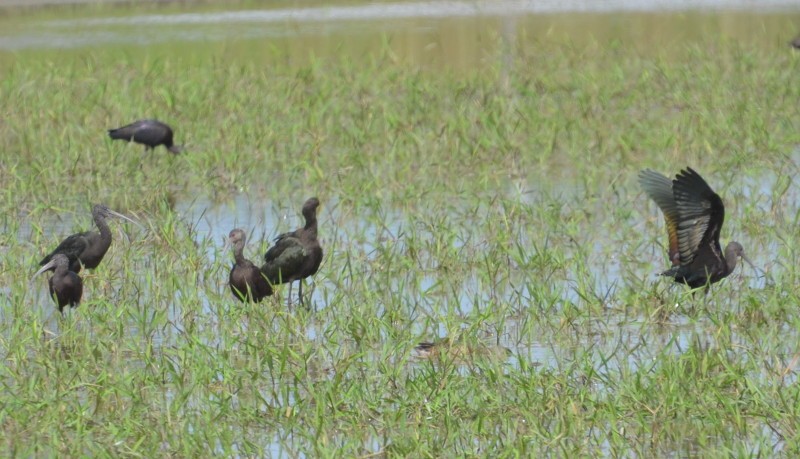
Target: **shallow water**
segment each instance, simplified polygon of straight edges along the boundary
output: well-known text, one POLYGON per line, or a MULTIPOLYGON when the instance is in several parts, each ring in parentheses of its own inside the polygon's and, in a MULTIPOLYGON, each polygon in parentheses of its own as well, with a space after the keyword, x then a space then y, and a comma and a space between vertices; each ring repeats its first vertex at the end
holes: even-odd
POLYGON ((361 59, 388 46, 399 59, 419 65, 468 69, 501 61, 511 65, 513 47, 526 41, 555 40, 578 44, 617 36, 644 48, 669 46, 684 40, 715 35, 720 38, 738 37, 783 46, 794 37, 780 35, 779 30, 789 21, 799 22, 800 4, 791 0, 769 0, 758 2, 743 0, 651 0, 490 1, 384 2, 370 4, 316 5, 254 9, 221 8, 214 5, 153 4, 140 7, 110 4, 81 8, 10 9, 11 14, 0 15, 0 51, 36 51, 114 47, 152 48, 158 44, 167 54, 180 47, 180 53, 207 52, 208 46, 222 46, 231 53, 253 53, 253 47, 264 46, 282 50, 301 66, 310 56, 345 55, 361 59), (753 20, 753 10, 758 11, 758 21, 753 20))
MULTIPOLYGON (((244 255, 258 264, 274 237, 283 232, 302 226, 302 218, 296 209, 281 206, 256 192, 235 194, 221 203, 210 197, 196 196, 180 199, 175 203, 174 211, 209 262, 210 269, 205 275, 204 289, 197 293, 204 306, 203 313, 213 320, 219 320, 215 302, 228 295, 227 274, 232 261, 231 253, 223 248, 229 231, 234 228, 244 228, 249 236, 244 255)), ((335 197, 329 205, 324 205, 320 214, 321 239, 327 258, 342 253, 360 254, 367 259, 376 256, 386 237, 401 250, 407 244, 402 237, 415 222, 409 222, 398 209, 383 213, 379 224, 368 218, 362 219, 337 206, 335 197)), ((418 304, 430 314, 436 314, 438 310, 454 308, 461 315, 474 314, 497 300, 509 302, 513 307, 523 307, 535 296, 526 286, 514 287, 506 281, 491 286, 474 271, 456 291, 450 291, 440 299, 439 277, 433 272, 422 278, 416 290, 396 288, 407 304, 418 304)), ((613 298, 625 284, 623 261, 613 256, 621 240, 593 237, 588 253, 578 247, 566 253, 571 257, 582 257, 587 253, 584 263, 593 277, 590 283, 595 292, 610 301, 604 307, 612 310, 618 306, 613 298)), ((89 223, 78 228, 68 214, 60 214, 45 222, 46 234, 34 236, 34 229, 24 225, 19 229, 18 238, 28 241, 57 239, 75 231, 89 229, 89 223)), ((559 311, 565 304, 582 304, 581 288, 572 274, 565 279, 556 279, 550 288, 560 296, 559 311)), ((321 273, 306 284, 314 309, 326 308, 326 291, 333 291, 337 288, 321 273)), ((763 289, 769 285, 770 279, 746 266, 738 269, 726 282, 740 284, 750 289, 763 289)), ((735 186, 743 196, 768 196, 777 178, 771 175, 758 180, 747 180, 735 186)), ((109 256, 121 245, 147 236, 134 226, 113 221, 111 225, 115 241, 109 256)), ((183 329, 180 313, 181 295, 177 292, 169 316, 174 328, 156 337, 157 344, 170 344, 183 329)), ((779 242, 773 242, 770 247, 750 252, 750 258, 761 269, 771 273, 781 266, 774 266, 770 254, 779 249, 779 242)), ((656 247, 648 257, 652 257, 651 272, 643 273, 650 281, 668 287, 672 282, 655 275, 666 267, 664 254, 656 247)), ((578 185, 566 183, 547 192, 562 195, 567 202, 576 202, 587 192, 578 185)), ((517 353, 546 348, 545 343, 520 344, 510 338, 511 331, 497 342, 517 353)), ((52 311, 46 288, 45 274, 36 283, 37 304, 42 305, 42 313, 49 316, 52 311)), ((621 327, 610 327, 618 332, 613 341, 629 340, 630 329, 643 318, 621 319, 621 327)), ((557 365, 556 357, 546 353, 531 356, 534 360, 547 365, 557 365)), ((471 207, 463 209, 456 207, 450 219, 463 222, 464 214, 471 214, 471 207)), ((533 247, 523 232, 519 244, 524 247, 533 247)), ((441 325, 435 338, 446 336, 447 330, 441 325)), ((539 191, 532 186, 523 195, 534 195, 539 191)), ((422 258, 423 265, 434 265, 436 260, 422 258)), ((480 239, 486 236, 469 234, 467 239, 480 239)), ((759 206, 765 205, 761 200, 747 199, 759 206)), ((691 327, 686 333, 695 334, 700 331, 691 327)), ((460 247, 467 242, 455 241, 453 246, 460 247)), ((309 329, 309 337, 315 339, 316 333, 309 329)), ((147 292, 143 292, 143 301, 147 302, 147 292)), ((296 283, 292 293, 296 300, 296 283)))
MULTIPOLYGON (((341 52, 364 57, 388 43, 393 52, 415 65, 470 69, 514 57, 492 37, 506 36, 506 43, 515 43, 527 37, 589 41, 616 34, 626 38, 647 32, 650 39, 639 44, 643 48, 688 40, 703 33, 750 38, 783 47, 790 37, 763 31, 800 17, 800 5, 794 1, 758 2, 758 21, 753 20, 755 3, 744 1, 570 1, 530 2, 427 2, 225 11, 206 6, 170 5, 143 14, 126 6, 34 11, 0 18, 0 50, 10 51, 0 57, 12 61, 22 53, 67 49, 77 52, 126 46, 151 50, 157 43, 180 48, 187 44, 229 46, 239 49, 263 45, 280 47, 303 61, 310 52, 323 56, 341 52), (691 6, 694 12, 679 12, 691 6)), ((590 235, 566 255, 584 258, 593 292, 610 300, 596 299, 607 313, 595 322, 576 324, 574 336, 557 342, 575 344, 554 346, 552 337, 527 337, 520 324, 508 319, 502 330, 484 330, 487 343, 511 349, 506 364, 516 366, 521 359, 555 371, 582 359, 578 352, 589 352, 600 376, 649 366, 664 353, 679 355, 695 342, 715 343, 715 325, 703 320, 691 320, 676 312, 663 327, 654 327, 651 317, 627 317, 613 298, 625 284, 626 260, 620 259, 617 248, 629 235, 603 237, 590 235)), ((232 255, 222 247, 229 230, 243 227, 250 237, 245 256, 259 262, 272 237, 301 225, 297 202, 276 201, 254 191, 236 193, 222 201, 189 192, 177 193, 173 210, 211 266, 198 297, 203 305, 200 327, 212 329, 227 313, 217 299, 229 296, 226 283, 232 255)), ((425 275, 414 290, 399 289, 403 303, 420 305, 415 330, 428 341, 448 336, 444 323, 428 329, 422 317, 436 317, 446 309, 465 316, 495 304, 498 298, 511 310, 532 306, 536 294, 508 279, 493 285, 473 271, 453 294, 441 295, 436 274, 425 275)), ((383 215, 374 219, 354 215, 339 206, 335 196, 327 199, 320 214, 321 238, 328 257, 354 253, 368 261, 387 249, 406 250, 404 236, 415 224, 399 209, 381 209, 383 215)), ((725 196, 732 215, 743 215, 745 202, 764 212, 778 206, 790 215, 797 213, 798 193, 792 190, 777 204, 771 196, 780 178, 767 173, 739 180, 732 172, 726 182, 719 176, 712 186, 725 196)), ((28 241, 32 251, 42 239, 51 241, 91 226, 86 217, 72 219, 69 212, 46 218, 39 229, 22 224, 15 229, 19 240, 28 241)), ((167 316, 171 326, 150 337, 158 348, 171 345, 180 338, 187 325, 181 311, 182 294, 177 290, 167 316)), ((582 304, 582 285, 571 275, 550 285, 560 302, 543 313, 557 313, 569 305, 582 304)), ((516 178, 498 196, 534 206, 543 195, 542 185, 516 178)), ((773 258, 781 243, 774 240, 765 247, 752 247, 739 236, 757 267, 773 274, 782 270, 773 258)), ((565 180, 545 191, 556 202, 578 202, 595 192, 565 180)), ((337 288, 326 276, 324 270, 309 283, 310 301, 318 311, 329 307, 327 293, 337 288)), ((654 283, 670 284, 655 275, 667 266, 662 248, 652 244, 644 254, 649 267, 639 274, 654 283)), ((766 289, 770 278, 739 268, 726 282, 741 289, 766 289)), ((663 227, 644 226, 646 217, 660 218, 652 204, 649 215, 637 215, 631 231, 647 240, 663 241, 663 227)), ((34 285, 35 301, 45 318, 54 314, 43 275, 34 285)), ((463 219, 472 214, 476 227, 485 210, 475 211, 468 203, 456 203, 447 218, 463 219)), ((135 239, 145 237, 132 227, 113 224, 116 251, 127 233, 135 239)), ((483 236, 476 231, 454 239, 454 249, 472 246, 483 236)), ((325 324, 312 323, 304 332, 311 340, 324 339, 325 324)), ((278 456, 289 441, 277 433, 266 439, 278 456)), ((786 345, 783 356, 787 361, 798 331, 785 329, 786 345)), ((728 217, 722 238, 740 233, 735 219, 728 217)), ((744 349, 754 345, 749 338, 734 333, 733 341, 744 349)), ((0 293, 10 305, 12 292, 3 286, 0 293)), ((523 247, 534 246, 523 234, 516 242, 523 247)), ((422 257, 423 266, 434 266, 435 259, 422 257)), ((39 253, 30 257, 32 273, 39 253)), ((130 333, 136 334, 139 323, 131 323, 130 333)), ((223 345, 212 338, 206 345, 223 345)), ((0 307, 0 321, 8 313, 0 307)), ((800 147, 789 155, 800 157, 800 147)), ((87 209, 70 209, 82 215, 87 209)), ((720 303, 719 308, 738 306, 720 303)), ((148 301, 146 290, 140 303, 148 301)), ((602 382, 592 381, 602 391, 602 382)))

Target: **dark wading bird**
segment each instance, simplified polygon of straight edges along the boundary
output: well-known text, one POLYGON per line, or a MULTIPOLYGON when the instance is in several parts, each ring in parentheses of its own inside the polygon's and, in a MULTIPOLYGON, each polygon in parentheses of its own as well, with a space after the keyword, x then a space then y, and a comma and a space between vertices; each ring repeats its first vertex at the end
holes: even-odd
POLYGON ((739 256, 755 268, 745 255, 742 245, 733 241, 728 244, 723 254, 719 242, 720 231, 724 220, 724 206, 722 200, 695 170, 688 168, 680 172, 673 181, 658 172, 647 169, 639 172, 639 182, 646 193, 657 204, 664 214, 669 238, 669 257, 673 267, 660 275, 671 277, 678 283, 684 283, 693 288, 710 285, 728 276, 735 268, 739 256))
POLYGON ((67 256, 63 254, 55 254, 50 261, 35 273, 32 279, 36 277, 40 274, 51 269, 56 270, 49 280, 49 290, 51 297, 53 297, 58 306, 59 310, 62 314, 65 306, 77 307, 81 299, 83 288, 82 280, 77 274, 69 269, 69 260, 67 256))
POLYGON ((157 146, 164 145, 171 152, 175 154, 182 152, 182 146, 174 145, 173 140, 173 130, 166 124, 157 120, 147 120, 139 120, 125 126, 115 129, 108 130, 108 134, 112 139, 130 141, 145 145, 145 151, 152 150, 157 146))
POLYGON ((305 226, 294 231, 281 234, 275 240, 275 244, 265 253, 265 264, 260 268, 271 284, 290 283, 288 301, 291 302, 291 283, 296 280, 300 281, 299 291, 300 303, 303 304, 302 287, 303 279, 313 275, 317 272, 323 257, 323 251, 317 237, 317 218, 316 213, 320 203, 317 197, 312 197, 303 204, 302 213, 305 219, 305 226))
POLYGON ((244 231, 240 229, 234 229, 229 234, 228 241, 233 247, 235 262, 230 272, 229 279, 229 285, 234 296, 244 302, 251 301, 259 302, 266 297, 272 295, 273 291, 272 287, 264 275, 258 267, 244 257, 243 250, 246 243, 246 235, 244 231))
POLYGON ((798 49, 800 49, 800 35, 798 36, 790 42, 790 44, 793 48, 798 49))
POLYGON ((98 204, 93 206, 92 215, 99 232, 89 231, 73 234, 65 239, 49 254, 40 261, 39 265, 43 266, 48 264, 56 254, 63 254, 69 259, 69 270, 78 274, 83 266, 89 269, 93 269, 97 267, 110 247, 112 235, 105 218, 114 217, 123 219, 133 223, 141 228, 140 224, 128 217, 114 211, 103 205, 98 204))

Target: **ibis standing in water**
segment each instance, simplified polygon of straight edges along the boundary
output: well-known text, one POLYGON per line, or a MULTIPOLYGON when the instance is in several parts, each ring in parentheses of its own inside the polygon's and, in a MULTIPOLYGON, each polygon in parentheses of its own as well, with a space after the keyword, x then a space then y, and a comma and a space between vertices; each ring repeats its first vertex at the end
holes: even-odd
POLYGON ((170 126, 157 120, 151 119, 139 120, 125 126, 115 129, 108 130, 108 134, 112 139, 116 139, 134 142, 145 145, 145 151, 152 150, 157 146, 163 145, 172 153, 176 154, 182 152, 182 146, 173 144, 173 132, 170 126))
POLYGON ((50 294, 58 305, 59 310, 63 315, 63 310, 65 306, 77 307, 81 299, 83 288, 82 280, 77 273, 69 269, 70 261, 66 255, 59 253, 54 255, 45 265, 35 273, 32 279, 44 272, 49 270, 54 269, 54 273, 49 280, 49 290, 50 294))
POLYGON ((228 242, 232 245, 235 261, 229 276, 229 284, 232 292, 235 297, 243 302, 259 302, 266 297, 272 295, 273 291, 272 287, 264 275, 258 267, 244 257, 243 250, 246 243, 246 233, 240 229, 234 229, 229 233, 228 242))
POLYGON ((677 282, 696 288, 717 282, 731 274, 735 268, 739 257, 753 265, 745 255, 742 245, 735 241, 729 242, 723 254, 719 241, 720 231, 724 221, 724 206, 721 199, 698 173, 690 168, 685 168, 672 180, 657 172, 647 169, 639 172, 639 183, 650 198, 659 206, 665 217, 669 241, 669 249, 668 254, 673 267, 660 275, 671 277, 677 282))
POLYGON ((265 253, 265 264, 260 268, 271 284, 290 283, 288 301, 291 302, 291 283, 296 280, 300 281, 299 291, 300 303, 303 304, 302 288, 303 280, 315 274, 319 267, 323 257, 323 250, 317 238, 317 209, 321 203, 315 196, 305 202, 302 209, 302 213, 305 219, 305 226, 294 231, 281 234, 275 240, 275 244, 265 253))
MULTIPOLYGON (((103 205, 95 204, 92 211, 93 220, 100 232, 89 231, 73 234, 65 239, 49 254, 40 261, 40 266, 46 266, 56 254, 64 254, 69 261, 68 270, 78 274, 83 266, 90 270, 97 267, 110 247, 112 235, 105 218, 114 217, 123 219, 142 227, 137 222, 126 216, 116 212, 103 205)), ((52 265, 49 269, 53 269, 52 265)))

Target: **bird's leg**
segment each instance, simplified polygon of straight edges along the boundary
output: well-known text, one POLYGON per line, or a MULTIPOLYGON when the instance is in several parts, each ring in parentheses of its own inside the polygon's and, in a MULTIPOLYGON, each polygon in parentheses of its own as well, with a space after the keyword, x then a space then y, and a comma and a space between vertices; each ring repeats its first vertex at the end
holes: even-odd
POLYGON ((303 283, 303 279, 301 278, 299 281, 299 301, 301 306, 304 306, 304 300, 302 290, 303 283))
POLYGON ((287 297, 287 308, 291 308, 291 296, 292 286, 293 282, 289 282, 289 291, 287 297))

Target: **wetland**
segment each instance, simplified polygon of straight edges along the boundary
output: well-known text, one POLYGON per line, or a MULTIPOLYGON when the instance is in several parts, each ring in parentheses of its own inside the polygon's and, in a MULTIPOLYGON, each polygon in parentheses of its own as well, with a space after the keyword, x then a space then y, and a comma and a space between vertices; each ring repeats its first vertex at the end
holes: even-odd
POLYGON ((0 452, 5 456, 273 456, 278 457, 741 456, 798 454, 800 323, 796 276, 800 151, 800 53, 787 45, 800 31, 800 10, 777 1, 759 12, 720 2, 699 9, 649 10, 608 2, 614 8, 530 10, 513 3, 347 3, 340 6, 246 3, 96 4, 0 9, 0 383, 0 452), (668 267, 662 214, 637 185, 637 172, 648 167, 670 176, 688 165, 701 172, 726 205, 722 241, 738 240, 759 270, 741 267, 703 295, 655 275, 668 267), (305 283, 309 308, 286 306, 287 285, 259 304, 240 304, 226 283, 233 258, 223 241, 234 227, 248 232, 245 257, 259 262, 275 236, 303 225, 299 207, 310 196, 320 197, 319 237, 326 254, 318 273, 305 283), (92 228, 91 209, 96 202, 133 217, 145 228, 114 221, 112 246, 99 268, 84 272, 83 303, 60 318, 43 276, 30 281, 40 259, 70 233, 92 228), (185 151, 178 155, 109 139, 105 130, 151 116, 171 124, 185 151), (420 342, 438 343, 442 352, 418 352, 420 342))

